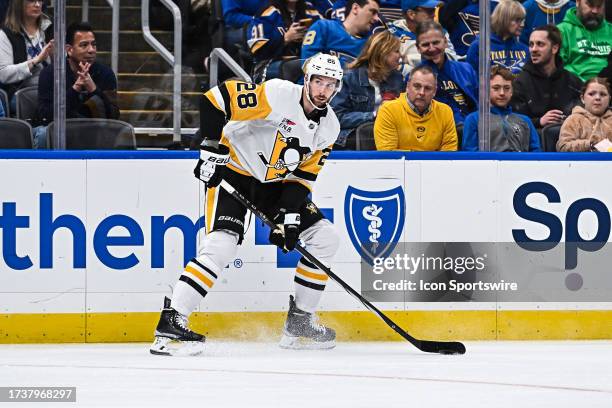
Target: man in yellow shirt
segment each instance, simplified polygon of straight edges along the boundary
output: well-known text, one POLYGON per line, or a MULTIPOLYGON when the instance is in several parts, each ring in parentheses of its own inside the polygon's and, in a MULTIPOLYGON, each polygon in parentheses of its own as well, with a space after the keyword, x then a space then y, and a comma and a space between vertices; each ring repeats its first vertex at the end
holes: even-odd
POLYGON ((446 104, 433 100, 437 86, 437 79, 431 68, 427 66, 420 66, 412 69, 406 89, 406 93, 402 93, 398 99, 383 104, 378 111, 374 127, 374 137, 377 150, 432 151, 458 151, 458 139, 454 122, 452 109, 446 104))

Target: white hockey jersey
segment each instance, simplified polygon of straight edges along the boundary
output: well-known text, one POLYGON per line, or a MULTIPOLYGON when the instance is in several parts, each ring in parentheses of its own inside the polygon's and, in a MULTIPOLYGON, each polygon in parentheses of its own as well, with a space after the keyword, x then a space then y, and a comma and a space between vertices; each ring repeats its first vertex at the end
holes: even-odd
POLYGON ((310 189, 331 150, 332 145, 336 141, 340 128, 339 122, 331 107, 327 107, 327 114, 321 117, 318 123, 307 118, 300 103, 302 96, 302 86, 281 79, 272 79, 260 85, 236 81, 227 81, 221 86, 210 89, 205 95, 217 109, 225 113, 228 123, 224 126, 221 142, 230 148, 230 159, 229 168, 241 174, 251 176, 262 182, 297 181, 310 189))

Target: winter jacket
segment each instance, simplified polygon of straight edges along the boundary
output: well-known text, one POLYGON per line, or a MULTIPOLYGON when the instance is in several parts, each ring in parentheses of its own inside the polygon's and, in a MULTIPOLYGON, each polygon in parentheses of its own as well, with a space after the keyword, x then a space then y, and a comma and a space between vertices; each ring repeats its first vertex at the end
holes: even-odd
POLYGON ((530 36, 535 28, 548 24, 557 25, 561 23, 565 16, 568 10, 575 6, 575 1, 571 0, 558 0, 554 1, 542 0, 528 0, 523 3, 526 11, 525 23, 523 31, 521 33, 520 40, 523 44, 528 45, 530 36))
MULTIPOLYGON (((340 122, 341 130, 336 143, 342 146, 346 145, 346 140, 350 133, 361 124, 374 121, 375 99, 375 91, 368 78, 367 65, 365 65, 349 71, 343 76, 343 84, 341 90, 336 97, 332 100, 331 104, 340 122)), ((387 93, 392 93, 396 99, 404 89, 403 80, 402 75, 397 71, 393 71, 386 80, 381 82, 379 85, 381 95, 387 93)))
POLYGON ((559 139, 557 143, 557 151, 562 152, 572 152, 591 151, 591 145, 595 145, 605 138, 608 138, 612 142, 612 109, 608 109, 601 117, 593 115, 581 106, 576 106, 573 110, 571 115, 566 119, 561 128, 559 139))
POLYGON ((381 105, 377 115, 374 127, 374 137, 377 150, 430 151, 456 151, 458 146, 458 140, 451 108, 444 104, 433 100, 427 112, 420 116, 408 103, 406 94, 402 93, 399 98, 381 105))
MULTIPOLYGON (((511 37, 504 41, 497 34, 491 33, 490 46, 491 66, 499 65, 508 69, 514 74, 518 75, 526 62, 530 60, 529 50, 527 46, 519 42, 517 37, 511 37)), ((479 41, 480 39, 478 35, 470 46, 467 55, 466 62, 470 63, 476 72, 478 72, 478 68, 479 41)))
POLYGON ((432 62, 427 60, 422 63, 431 67, 437 77, 437 88, 435 100, 449 105, 452 109, 456 125, 462 124, 468 114, 478 109, 478 76, 470 64, 463 62, 446 60, 440 69, 432 62))
MULTIPOLYGON (((492 106, 490 110, 490 150, 497 152, 522 152, 533 151, 537 152, 541 151, 539 135, 528 117, 524 115, 513 113, 511 107, 501 108, 492 106)), ((479 112, 477 111, 467 116, 464 126, 462 144, 462 150, 469 151, 479 151, 478 125, 479 117, 479 112)))
POLYGON ((572 108, 580 103, 580 93, 583 83, 577 76, 564 69, 561 59, 557 57, 557 69, 549 78, 529 61, 513 84, 513 96, 511 102, 514 111, 528 116, 536 128, 541 128, 540 119, 549 111, 555 109, 561 110, 566 115, 571 114, 572 108))
POLYGON ((565 63, 565 68, 585 81, 597 75, 607 64, 607 56, 612 50, 612 24, 608 22, 604 19, 598 28, 591 31, 587 30, 579 19, 576 14, 576 7, 568 11, 562 23, 557 25, 562 35, 562 43, 559 54, 565 63))

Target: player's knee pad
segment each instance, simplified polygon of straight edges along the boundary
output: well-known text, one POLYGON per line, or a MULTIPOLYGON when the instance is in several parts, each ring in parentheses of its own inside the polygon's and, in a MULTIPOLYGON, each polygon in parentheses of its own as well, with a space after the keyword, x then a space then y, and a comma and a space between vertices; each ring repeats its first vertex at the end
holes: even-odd
POLYGON ((303 241, 305 248, 315 256, 320 258, 327 259, 332 258, 338 250, 339 244, 339 237, 334 226, 326 219, 322 219, 304 231, 303 231, 299 238, 303 241))
POLYGON ((220 272, 229 262, 233 260, 236 254, 239 238, 239 234, 228 230, 216 230, 207 234, 200 246, 197 257, 199 261, 208 261, 214 264, 209 266, 214 267, 216 272, 220 272))

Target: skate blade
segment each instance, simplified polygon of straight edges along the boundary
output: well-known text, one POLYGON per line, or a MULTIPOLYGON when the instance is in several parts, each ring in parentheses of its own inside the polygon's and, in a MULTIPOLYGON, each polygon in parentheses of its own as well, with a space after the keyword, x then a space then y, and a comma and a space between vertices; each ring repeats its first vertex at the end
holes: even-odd
POLYGON ((316 350, 331 349, 336 346, 335 340, 328 341, 324 342, 318 342, 302 337, 297 337, 283 334, 278 346, 284 349, 303 350, 316 350))
POLYGON ((164 337, 155 337, 155 340, 150 348, 150 353, 155 355, 172 356, 195 356, 203 354, 205 342, 187 341, 180 341, 164 337))

